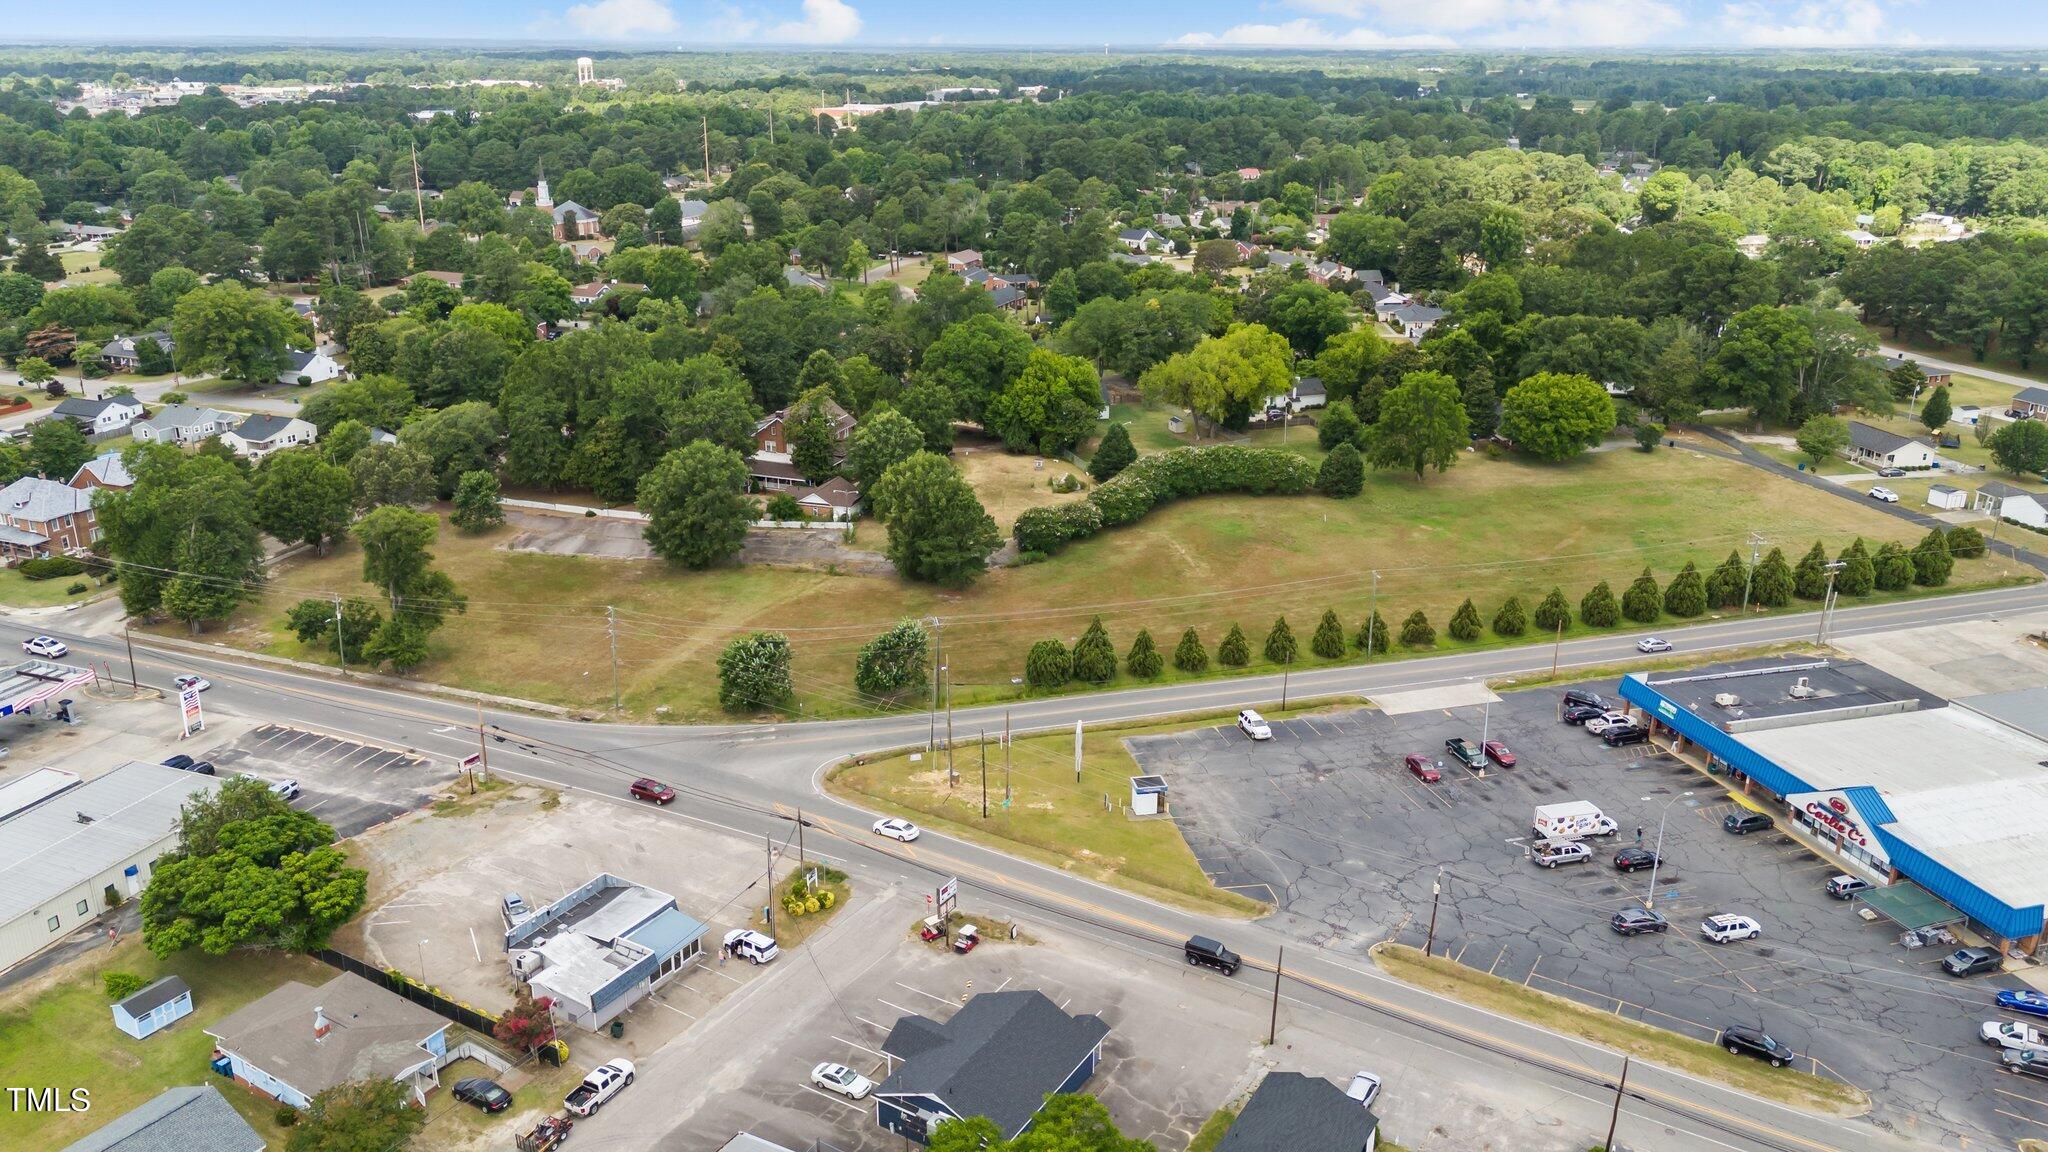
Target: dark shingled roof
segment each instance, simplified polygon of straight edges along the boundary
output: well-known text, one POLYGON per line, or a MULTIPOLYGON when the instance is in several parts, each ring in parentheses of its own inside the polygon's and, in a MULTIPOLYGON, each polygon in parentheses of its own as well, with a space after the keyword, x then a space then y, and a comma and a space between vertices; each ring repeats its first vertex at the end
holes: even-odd
POLYGON ((67 1147, 63 1152, 261 1152, 266 1144, 212 1085, 172 1088, 67 1147))
POLYGON ((140 1017, 190 992, 190 988, 182 978, 174 975, 162 978, 117 1003, 119 1007, 133 1017, 140 1017))
POLYGON ((1919 442, 1913 438, 1899 435, 1858 421, 1849 421, 1850 441, 1855 447, 1877 455, 1887 455, 1908 444, 1919 442))
POLYGON ((1070 1016, 1035 989, 978 994, 942 1025, 918 1015, 901 1018, 881 1047, 902 1063, 876 1090, 876 1096, 913 1095, 935 1097, 960 1116, 984 1116, 995 1123, 1007 1139, 1020 1135, 1044 1102, 1107 1036, 1110 1027, 1095 1015, 1070 1016))
POLYGON ((1269 1072, 1231 1126, 1215 1152, 1363 1152, 1379 1123, 1373 1113, 1329 1081, 1295 1072, 1269 1072))

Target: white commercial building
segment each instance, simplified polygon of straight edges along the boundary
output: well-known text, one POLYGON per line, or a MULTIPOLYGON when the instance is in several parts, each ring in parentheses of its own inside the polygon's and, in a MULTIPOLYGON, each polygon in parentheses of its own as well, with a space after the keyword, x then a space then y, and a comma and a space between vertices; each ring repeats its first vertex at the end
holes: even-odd
POLYGON ((147 763, 130 762, 81 785, 62 790, 0 822, 0 971, 62 939, 106 910, 105 892, 110 886, 121 901, 138 896, 148 882, 153 862, 176 846, 178 814, 190 798, 216 790, 220 783, 214 778, 147 763))

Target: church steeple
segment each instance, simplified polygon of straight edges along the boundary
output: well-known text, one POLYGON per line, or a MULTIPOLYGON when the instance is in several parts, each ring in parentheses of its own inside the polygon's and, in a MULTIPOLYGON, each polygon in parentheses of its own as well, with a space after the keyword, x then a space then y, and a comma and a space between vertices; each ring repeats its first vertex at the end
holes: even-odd
POLYGON ((552 209, 553 203, 545 175, 544 164, 539 166, 539 174, 536 188, 535 207, 542 209, 552 209))

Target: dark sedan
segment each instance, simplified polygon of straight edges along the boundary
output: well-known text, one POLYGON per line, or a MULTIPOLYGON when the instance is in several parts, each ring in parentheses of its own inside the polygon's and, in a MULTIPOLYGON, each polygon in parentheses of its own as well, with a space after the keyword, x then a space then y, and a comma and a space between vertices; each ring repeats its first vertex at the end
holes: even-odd
POLYGON ((1720 1038, 1721 1046, 1731 1054, 1746 1055, 1765 1060, 1774 1067, 1784 1067, 1797 1058, 1793 1052, 1760 1030, 1738 1025, 1724 1028, 1720 1038))
POLYGON ((1615 914, 1610 921, 1611 928, 1620 935, 1629 936, 1645 933, 1662 933, 1668 931, 1669 924, 1665 917, 1655 911, 1641 908, 1629 908, 1615 914))
POLYGON ((486 1078, 466 1078, 457 1081, 452 1089, 455 1100, 473 1105, 487 1113, 496 1113, 506 1110, 513 1101, 512 1095, 498 1083, 486 1078))
POLYGON ((1589 720, 1595 719, 1605 714, 1607 710, 1598 706, 1589 704, 1576 704, 1566 708, 1562 715, 1563 722, 1574 725, 1582 725, 1589 720))
POLYGON ((1613 859, 1613 865, 1616 870, 1622 872, 1633 872, 1652 868, 1658 865, 1659 859, 1655 852, 1641 847, 1628 847, 1617 851, 1613 859))

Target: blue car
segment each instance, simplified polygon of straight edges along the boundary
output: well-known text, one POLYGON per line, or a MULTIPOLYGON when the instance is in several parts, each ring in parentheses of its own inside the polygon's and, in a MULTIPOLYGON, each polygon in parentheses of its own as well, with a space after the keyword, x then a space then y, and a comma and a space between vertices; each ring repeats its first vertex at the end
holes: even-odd
POLYGON ((2048 994, 2030 990, 2001 990, 1996 995, 1996 1004, 2000 1007, 2011 1011, 2035 1016, 2048 1017, 2048 994))

